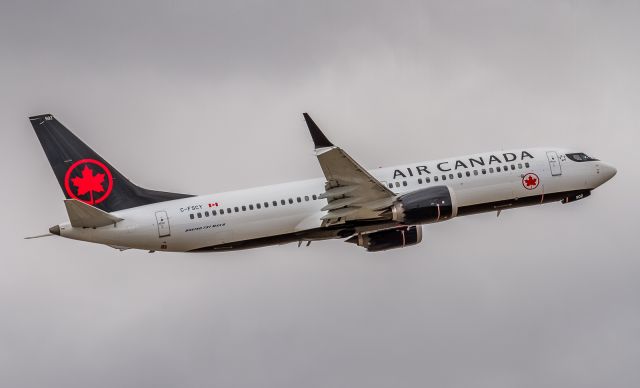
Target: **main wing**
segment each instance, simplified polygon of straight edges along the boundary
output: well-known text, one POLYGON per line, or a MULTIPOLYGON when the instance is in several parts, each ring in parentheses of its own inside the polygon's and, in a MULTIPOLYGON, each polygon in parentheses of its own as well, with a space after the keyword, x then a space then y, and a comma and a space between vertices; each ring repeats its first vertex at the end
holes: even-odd
POLYGON ((321 209, 328 212, 322 217, 323 225, 332 225, 357 220, 372 220, 382 218, 383 214, 396 199, 396 195, 383 184, 372 176, 343 150, 330 142, 307 113, 303 113, 304 117, 313 140, 317 157, 326 179, 325 190, 319 197, 328 199, 328 204, 321 209))

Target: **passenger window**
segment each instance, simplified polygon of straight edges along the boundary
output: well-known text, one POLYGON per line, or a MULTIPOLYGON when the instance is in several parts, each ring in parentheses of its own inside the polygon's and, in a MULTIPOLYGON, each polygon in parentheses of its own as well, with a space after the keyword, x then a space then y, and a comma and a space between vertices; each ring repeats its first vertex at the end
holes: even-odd
POLYGON ((425 178, 426 183, 430 183, 430 178, 428 177, 425 178))
POLYGON ((452 179, 454 179, 454 175, 453 174, 449 174, 449 178, 452 179))
POLYGON ((501 172, 501 168, 499 165, 497 168, 496 166, 496 171, 499 172, 501 172))
POLYGON ((232 213, 231 208, 227 208, 227 213, 231 213, 231 211, 232 213))
POLYGON ((490 169, 489 167, 489 173, 494 173, 494 170, 492 166, 490 169))
POLYGON ((434 176, 434 181, 437 182, 438 180, 438 176, 434 176))
POLYGON ((397 188, 400 187, 400 183, 399 182, 395 182, 395 185, 397 188))
POLYGON ((250 204, 249 206, 249 210, 254 210, 254 208, 253 204, 250 204))
POLYGON ((526 162, 525 165, 526 168, 529 168, 530 166, 529 162, 526 162))
POLYGON ((306 196, 304 197, 305 201, 309 201, 309 196, 306 196))
POLYGON ((190 214, 190 219, 194 219, 194 217, 195 219, 194 214, 190 214))
POLYGON ((467 172, 465 173, 467 177, 470 177, 471 173, 469 171, 465 171, 467 172))
POLYGON ((265 208, 268 208, 269 207, 269 203, 268 202, 264 202, 264 204, 263 204, 265 208))
POLYGON ((272 201, 272 206, 275 206, 273 207, 277 206, 277 201, 273 200, 275 201, 272 201))
POLYGON ((463 176, 461 172, 459 172, 457 173, 458 177, 458 178, 462 178, 462 176, 463 176))
POLYGON ((300 203, 301 201, 301 197, 297 197, 297 202, 300 203))
POLYGON ((294 202, 292 198, 289 198, 288 202, 290 203, 288 204, 293 204, 293 202, 294 202))
POLYGON ((224 209, 220 209, 220 214, 223 215, 224 213, 224 209))
POLYGON ((446 175, 443 174, 441 177, 443 181, 446 180, 446 175))
POLYGON ((243 205, 241 208, 242 208, 242 211, 246 211, 246 206, 243 205))
POLYGON ((407 181, 404 181, 402 182, 403 186, 407 186, 407 181))
POLYGON ((418 180, 418 184, 422 184, 422 178, 419 178, 418 180))
POLYGON ((314 194, 313 196, 312 194, 312 198, 313 200, 317 200, 317 195, 314 194))
POLYGON ((515 170, 515 165, 511 165, 511 170, 515 170))
POLYGON ((474 176, 477 176, 478 174, 478 170, 474 170, 473 172, 474 176))
POLYGON ((237 212, 239 212, 239 208, 238 207, 234 207, 234 211, 237 212))
POLYGON ((216 210, 212 210, 211 214, 213 215, 211 216, 216 216, 217 213, 216 210))
POLYGON ((202 218, 202 213, 199 212, 198 214, 197 212, 197 216, 198 218, 202 218))
POLYGON ((482 169, 482 174, 486 174, 486 169, 482 169))
POLYGON ((519 169, 522 169, 523 167, 521 163, 519 163, 518 166, 519 169))
POLYGON ((257 203, 256 206, 257 209, 261 209, 261 204, 259 203, 257 203))
POLYGON ((283 198, 281 201, 281 205, 285 205, 286 203, 286 202, 283 198))
POLYGON ((204 212, 205 217, 209 217, 209 212, 207 211, 204 212))

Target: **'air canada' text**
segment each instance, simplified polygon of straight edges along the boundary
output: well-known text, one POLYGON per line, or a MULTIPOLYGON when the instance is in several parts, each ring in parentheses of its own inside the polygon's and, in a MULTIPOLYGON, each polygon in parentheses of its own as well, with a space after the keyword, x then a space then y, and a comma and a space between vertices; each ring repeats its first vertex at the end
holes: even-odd
MULTIPOLYGON (((499 154, 495 154, 473 157, 462 160, 454 160, 442 161, 435 164, 435 168, 441 172, 445 172, 454 171, 460 169, 465 169, 496 164, 509 163, 517 160, 534 159, 532 155, 526 151, 521 151, 519 158, 517 154, 510 152, 499 154)), ((407 177, 419 176, 425 174, 431 174, 430 166, 424 165, 417 165, 417 166, 394 170, 393 179, 400 177, 406 178, 407 177)))

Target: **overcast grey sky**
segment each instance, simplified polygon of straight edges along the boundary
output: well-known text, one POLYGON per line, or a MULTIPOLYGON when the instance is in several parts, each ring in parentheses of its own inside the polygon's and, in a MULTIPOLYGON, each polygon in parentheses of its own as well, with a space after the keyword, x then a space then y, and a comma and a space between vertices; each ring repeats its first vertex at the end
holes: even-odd
POLYGON ((0 385, 10 387, 582 387, 636 387, 640 385, 640 267, 637 243, 640 118, 640 3, 583 1, 486 1, 480 2, 388 1, 110 2, 1 0, 0 7, 0 88, 2 203, 0 278, 0 385), (618 175, 583 201, 467 217, 425 227, 425 239, 419 246, 374 255, 340 241, 313 244, 307 249, 291 245, 239 252, 191 255, 127 251, 56 238, 22 240, 66 219, 61 192, 26 117, 49 111, 136 183, 149 188, 192 193, 207 193, 321 176, 301 114, 308 110, 333 142, 340 145, 365 166, 376 167, 512 147, 553 145, 579 148, 618 167, 618 175))

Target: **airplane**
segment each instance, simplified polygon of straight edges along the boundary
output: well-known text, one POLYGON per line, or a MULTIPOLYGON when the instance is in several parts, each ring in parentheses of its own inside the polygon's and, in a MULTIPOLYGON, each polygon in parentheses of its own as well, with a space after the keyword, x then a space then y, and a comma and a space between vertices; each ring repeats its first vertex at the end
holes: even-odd
POLYGON ((422 225, 446 221, 456 217, 488 212, 499 214, 503 210, 560 201, 566 204, 588 197, 592 191, 612 178, 617 172, 614 167, 579 151, 556 147, 528 148, 491 152, 368 170, 364 168, 339 147, 331 143, 308 114, 303 113, 324 178, 320 178, 205 195, 195 195, 149 190, 135 185, 70 131, 50 114, 37 115, 29 118, 63 192, 69 221, 51 227, 48 234, 33 237, 56 236, 106 245, 120 250, 133 249, 174 252, 209 252, 245 249, 290 243, 309 244, 313 241, 340 239, 373 252, 416 245, 422 241, 422 225))

